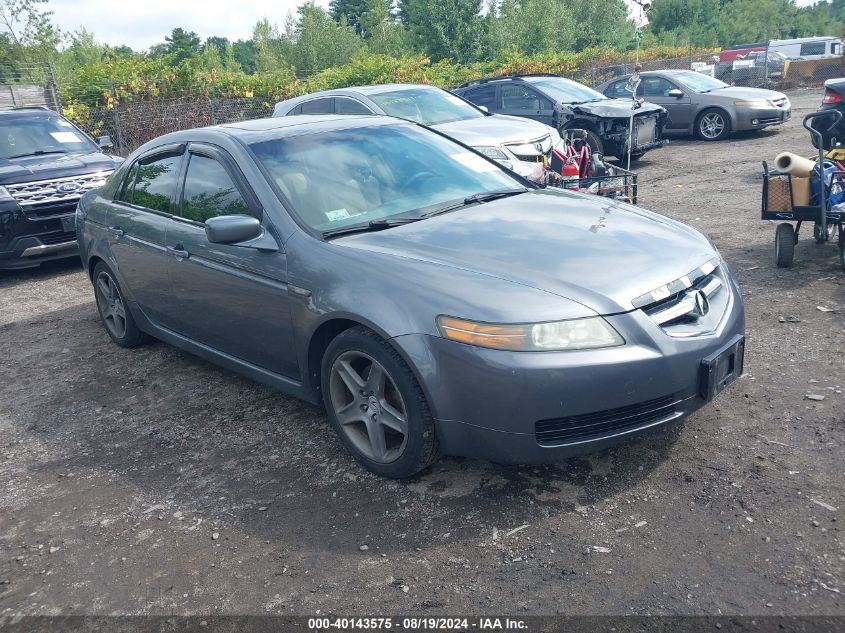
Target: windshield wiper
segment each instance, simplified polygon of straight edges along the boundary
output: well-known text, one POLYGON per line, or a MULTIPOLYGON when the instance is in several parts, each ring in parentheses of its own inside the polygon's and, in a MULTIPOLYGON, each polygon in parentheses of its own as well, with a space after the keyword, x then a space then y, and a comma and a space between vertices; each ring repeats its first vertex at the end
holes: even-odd
POLYGON ((37 151, 16 155, 8 156, 7 159, 13 159, 27 157, 32 156, 36 156, 52 154, 64 154, 68 153, 67 150, 35 150, 37 151))
POLYGON ((372 232, 387 229, 417 221, 422 217, 412 217, 410 218, 397 218, 391 219, 387 218, 370 221, 364 224, 357 224, 321 232, 322 236, 326 238, 363 232, 372 232))
POLYGON ((484 192, 470 195, 458 202, 450 203, 419 216, 422 218, 426 218, 457 210, 464 207, 472 205, 521 194, 529 190, 525 188, 507 189, 484 192))

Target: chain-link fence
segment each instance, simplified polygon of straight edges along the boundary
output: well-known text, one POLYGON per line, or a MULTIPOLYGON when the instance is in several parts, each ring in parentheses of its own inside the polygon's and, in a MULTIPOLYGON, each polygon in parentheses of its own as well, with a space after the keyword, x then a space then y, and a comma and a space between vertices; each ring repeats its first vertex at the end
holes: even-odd
POLYGON ((43 65, 36 65, 6 64, 0 63, 0 110, 31 106, 45 106, 56 110, 60 109, 60 105, 58 93, 51 68, 43 65))

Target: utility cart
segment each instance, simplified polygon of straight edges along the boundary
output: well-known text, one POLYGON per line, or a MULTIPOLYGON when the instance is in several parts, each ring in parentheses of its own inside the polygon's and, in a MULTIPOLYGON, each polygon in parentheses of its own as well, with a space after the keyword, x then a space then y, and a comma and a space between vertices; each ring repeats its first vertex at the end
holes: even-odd
POLYGON ((816 190, 809 204, 795 204, 807 200, 795 195, 798 182, 788 173, 769 169, 767 163, 763 163, 762 219, 778 221, 775 234, 775 258, 777 267, 789 267, 793 264, 795 247, 802 224, 812 222, 814 239, 818 245, 836 239, 838 243, 840 264, 845 268, 845 204, 831 205, 831 200, 845 191, 845 173, 835 168, 826 168, 826 161, 823 132, 813 127, 812 120, 818 117, 834 118, 833 123, 826 132, 833 130, 843 116, 837 111, 823 111, 807 114, 803 120, 803 125, 815 139, 819 152, 815 168, 806 183, 801 184, 816 190), (815 178, 819 183, 814 187, 810 187, 815 178))

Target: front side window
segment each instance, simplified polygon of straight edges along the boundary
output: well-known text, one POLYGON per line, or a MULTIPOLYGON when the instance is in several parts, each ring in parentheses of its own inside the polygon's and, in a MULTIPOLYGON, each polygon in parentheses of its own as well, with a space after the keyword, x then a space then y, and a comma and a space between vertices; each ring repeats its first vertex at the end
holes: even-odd
POLYGON ((171 201, 176 185, 181 158, 181 154, 169 154, 164 156, 160 155, 140 160, 132 168, 119 198, 126 202, 149 209, 167 213, 171 213, 171 201))
POLYGON ((523 85, 517 84, 508 84, 501 87, 503 109, 508 110, 521 110, 525 111, 536 112, 542 109, 542 100, 539 94, 523 85))
POLYGON ((445 203, 459 202, 474 194, 505 189, 519 189, 525 187, 496 164, 433 132, 411 125, 377 125, 279 138, 254 143, 249 146, 301 221, 316 231, 324 231, 381 220, 400 215, 417 217, 445 203))
POLYGON ((70 123, 56 114, 46 115, 39 113, 35 115, 29 114, 11 114, 0 117, 0 159, 14 159, 49 154, 77 154, 99 152, 100 148, 70 123))
POLYGON ((198 154, 191 154, 187 168, 182 198, 181 217, 202 223, 210 218, 223 215, 252 214, 249 208, 226 169, 215 159, 198 154))
POLYGON ((421 87, 382 92, 366 95, 374 102, 388 115, 428 125, 434 125, 475 118, 483 118, 484 114, 462 99, 443 90, 436 88, 421 87))
POLYGON ((335 97, 335 113, 338 114, 361 115, 369 115, 374 114, 365 105, 358 101, 350 98, 340 97, 335 97))
POLYGON ((646 97, 669 97, 669 92, 675 88, 669 81, 659 77, 645 77, 642 81, 642 93, 646 97))
POLYGON ((608 96, 615 98, 632 98, 632 93, 627 90, 627 81, 623 80, 624 81, 619 81, 612 84, 611 85, 607 92, 608 96))

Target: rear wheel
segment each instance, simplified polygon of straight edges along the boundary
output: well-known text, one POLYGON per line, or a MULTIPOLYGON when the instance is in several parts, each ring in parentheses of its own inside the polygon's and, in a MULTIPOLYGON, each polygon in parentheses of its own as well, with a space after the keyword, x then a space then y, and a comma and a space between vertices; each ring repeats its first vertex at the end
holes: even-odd
POLYGON ((699 138, 708 141, 717 141, 722 140, 730 134, 731 124, 728 115, 722 110, 715 108, 710 108, 701 113, 696 124, 696 131, 699 138))
POLYGON ((827 229, 827 236, 823 235, 821 224, 820 222, 815 222, 813 228, 813 238, 817 244, 821 244, 829 240, 833 233, 835 229, 835 225, 831 224, 828 224, 827 229))
POLYGON ((119 285, 113 273, 104 263, 100 262, 96 266, 93 274, 95 297, 99 314, 107 332, 112 340, 121 347, 130 348, 138 346, 146 341, 147 337, 137 326, 127 305, 119 285))
POLYGON ((363 327, 355 327, 340 334, 330 343, 323 358, 322 377, 322 392, 329 419, 346 447, 365 468, 378 475, 391 478, 408 478, 425 469, 437 459, 439 451, 434 422, 424 395, 414 375, 393 347, 373 332, 363 327))
POLYGON ((777 266, 782 268, 791 267, 793 262, 796 236, 793 226, 788 223, 781 223, 776 227, 775 244, 775 257, 777 266))

